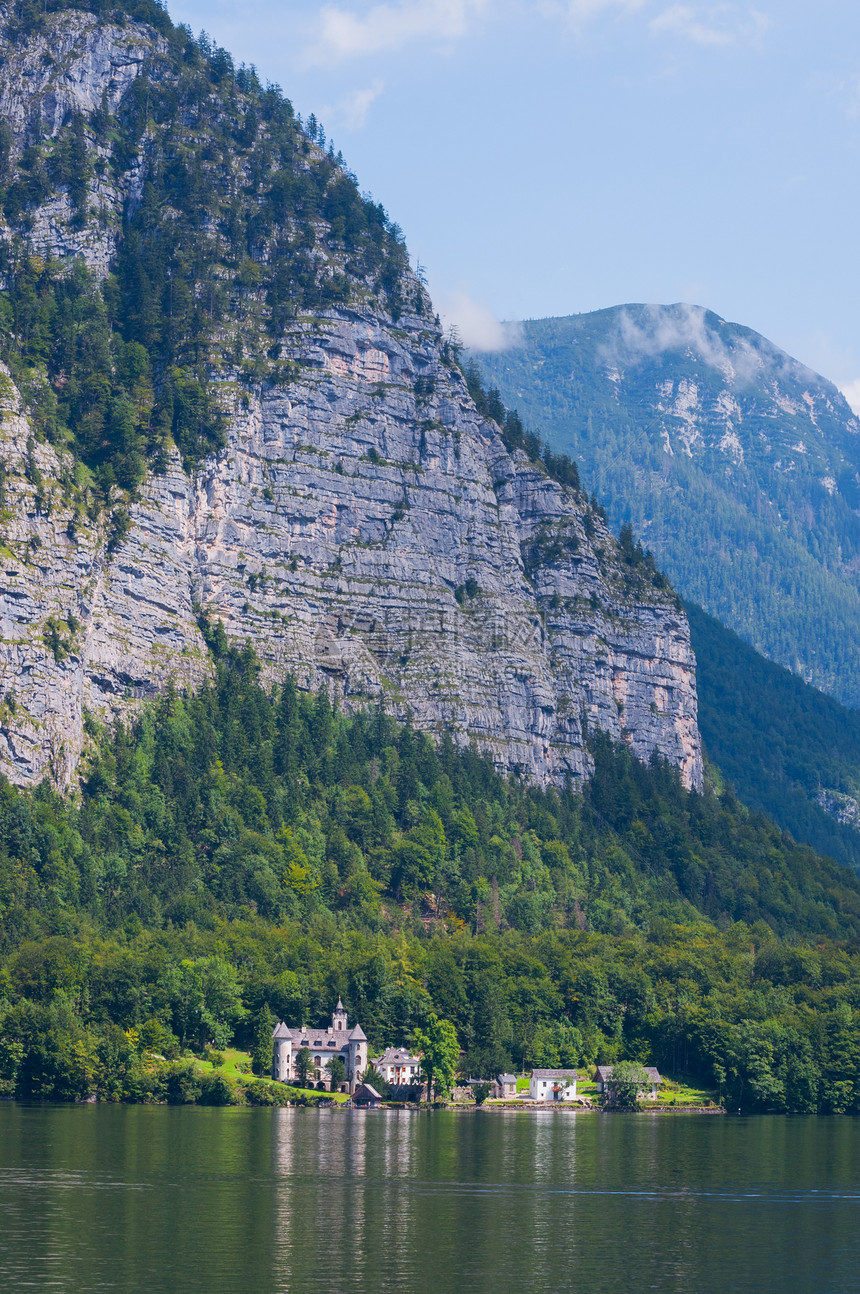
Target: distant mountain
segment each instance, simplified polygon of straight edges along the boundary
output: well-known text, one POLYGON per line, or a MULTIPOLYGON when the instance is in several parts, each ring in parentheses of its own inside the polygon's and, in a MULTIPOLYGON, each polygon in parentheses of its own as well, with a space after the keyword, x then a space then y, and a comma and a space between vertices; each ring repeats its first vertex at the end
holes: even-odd
POLYGON ((844 863, 860 869, 860 716, 766 659, 698 607, 686 606, 696 656, 700 728, 707 752, 746 804, 769 815, 795 838, 844 863))
POLYGON ((584 486, 597 492, 616 528, 629 520, 684 596, 696 601, 768 656, 848 705, 860 706, 860 423, 837 388, 757 334, 698 307, 628 305, 582 315, 524 322, 518 344, 505 352, 477 357, 486 381, 551 443, 577 460, 584 486))

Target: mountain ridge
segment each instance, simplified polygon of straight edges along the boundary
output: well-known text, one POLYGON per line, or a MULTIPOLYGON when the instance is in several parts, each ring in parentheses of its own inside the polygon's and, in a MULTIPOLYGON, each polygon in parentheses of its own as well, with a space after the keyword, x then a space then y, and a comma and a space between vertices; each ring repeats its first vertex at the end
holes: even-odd
POLYGON ((540 427, 551 445, 577 459, 584 484, 602 497, 614 528, 631 522, 681 592, 741 635, 761 652, 847 704, 857 704, 860 619, 860 423, 837 388, 756 333, 699 307, 627 305, 560 319, 525 321, 518 346, 478 357, 489 384, 530 423, 540 427))
MULTIPOLYGON (((627 527, 616 541, 570 461, 551 452, 462 372, 393 225, 274 91, 144 0, 94 7, 27 1, 3 12, 3 38, 18 59, 3 88, 19 107, 17 132, 0 133, 0 405, 0 684, 0 767, 0 812, 0 1095, 27 1099, 189 1102, 195 1095, 194 1060, 234 1039, 265 1065, 274 1019, 320 1020, 339 994, 373 1039, 407 1043, 433 1010, 454 1024, 468 1073, 646 1059, 691 1074, 745 1111, 857 1112, 860 877, 788 837, 702 771, 690 626, 677 596, 627 527)), ((234 1099, 217 1077, 205 1099, 234 1099)))

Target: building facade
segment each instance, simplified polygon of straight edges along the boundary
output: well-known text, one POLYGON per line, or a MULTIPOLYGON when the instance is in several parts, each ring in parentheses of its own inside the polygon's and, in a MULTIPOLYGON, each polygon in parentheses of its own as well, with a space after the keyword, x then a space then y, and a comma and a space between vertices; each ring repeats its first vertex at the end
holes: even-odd
POLYGON ((420 1057, 411 1055, 407 1049, 390 1047, 381 1055, 372 1061, 373 1067, 391 1087, 416 1086, 421 1082, 420 1071, 421 1062, 420 1057))
POLYGON ((494 1089, 493 1094, 496 1099, 515 1099, 517 1096, 517 1082, 516 1075, 508 1073, 502 1073, 496 1076, 493 1086, 494 1089))
POLYGON ((577 1071, 569 1069, 534 1069, 531 1074, 529 1085, 529 1095, 531 1099, 541 1101, 570 1101, 575 1099, 577 1094, 577 1071))
POLYGON ((322 1029, 304 1026, 293 1028, 280 1021, 273 1033, 272 1079, 283 1082, 295 1082, 298 1077, 297 1057, 304 1048, 311 1053, 312 1069, 307 1081, 322 1090, 332 1090, 332 1077, 327 1065, 332 1058, 339 1057, 343 1060, 346 1073, 345 1079, 334 1086, 340 1090, 354 1092, 368 1064, 366 1036, 359 1024, 350 1029, 347 1014, 339 999, 329 1027, 322 1029))

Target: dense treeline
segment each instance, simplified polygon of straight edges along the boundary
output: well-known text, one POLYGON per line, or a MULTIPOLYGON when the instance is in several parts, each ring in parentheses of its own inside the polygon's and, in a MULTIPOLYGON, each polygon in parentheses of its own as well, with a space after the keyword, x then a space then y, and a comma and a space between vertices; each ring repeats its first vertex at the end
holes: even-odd
POLYGON ((856 1109, 860 1029, 860 884, 852 873, 817 858, 724 794, 690 795, 667 765, 639 765, 626 751, 594 739, 595 777, 584 797, 502 779, 482 757, 428 739, 374 711, 346 718, 325 697, 300 694, 290 680, 270 693, 260 686, 253 654, 232 652, 217 633, 209 635, 218 654, 214 681, 195 696, 166 695, 144 710, 133 727, 97 732, 79 800, 65 800, 45 786, 29 794, 4 784, 0 798, 0 956, 0 1080, 5 1091, 27 1096, 187 1099, 191 1078, 184 1052, 234 1040, 253 1049, 272 1017, 321 1022, 339 993, 375 1045, 406 1041, 432 1009, 455 1023, 469 1070, 637 1057, 717 1086, 747 1109, 856 1109))
POLYGON ((709 753, 745 803, 767 813, 799 839, 847 864, 860 869, 860 820, 841 822, 816 800, 824 793, 832 810, 850 815, 860 794, 860 716, 763 657, 732 632, 694 605, 686 606, 696 658, 700 729, 709 753))
POLYGON ((153 23, 165 42, 145 63, 116 111, 72 116, 52 138, 37 119, 30 123, 23 152, 14 154, 9 126, 0 126, 0 201, 10 234, 0 241, 0 352, 26 397, 38 435, 66 444, 93 473, 98 492, 107 499, 113 486, 133 492, 149 467, 162 468, 168 445, 177 445, 188 467, 225 443, 225 419, 214 379, 220 376, 246 383, 288 379, 294 371, 284 351, 297 316, 373 295, 395 318, 407 307, 429 312, 427 294, 405 274, 409 263, 401 234, 381 206, 363 195, 314 118, 303 124, 277 86, 262 87, 253 69, 236 68, 227 52, 173 24, 152 0, 131 3, 19 5, 6 34, 20 41, 44 26, 58 10, 79 8, 123 24, 127 18, 153 23), (35 255, 29 237, 39 205, 66 194, 73 229, 120 221, 118 213, 92 206, 93 178, 119 180, 140 162, 145 168, 140 200, 125 214, 112 271, 102 283, 83 266, 35 255))

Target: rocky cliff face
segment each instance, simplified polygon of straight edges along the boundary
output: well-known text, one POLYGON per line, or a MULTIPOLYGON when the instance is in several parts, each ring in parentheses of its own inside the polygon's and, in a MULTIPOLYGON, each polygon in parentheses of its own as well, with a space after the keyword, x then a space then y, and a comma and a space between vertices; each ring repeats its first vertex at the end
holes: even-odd
MULTIPOLYGON (((197 620, 201 609, 233 638, 252 642, 272 680, 292 670, 304 687, 325 687, 351 707, 377 702, 432 734, 447 731, 489 753, 500 768, 519 769, 543 782, 589 775, 586 728, 598 728, 628 742, 641 759, 657 751, 679 767, 688 786, 702 784, 694 670, 687 623, 673 596, 624 563, 602 519, 583 496, 556 483, 522 454, 508 454, 496 425, 478 415, 417 283, 408 276, 397 319, 369 292, 355 291, 348 302, 298 313, 278 334, 279 379, 242 383, 227 362, 213 374, 227 420, 227 445, 190 470, 172 449, 164 473, 150 474, 129 505, 130 527, 109 552, 105 514, 73 500, 76 465, 69 450, 36 438, 15 386, 7 376, 3 391, 3 568, 0 572, 0 769, 16 782, 31 783, 46 774, 68 785, 85 742, 86 715, 122 714, 169 681, 191 687, 206 677, 210 663, 197 620)), ((17 43, 1 74, 0 105, 16 131, 11 153, 24 148, 35 117, 47 139, 75 112, 123 103, 142 58, 158 59, 159 37, 141 26, 110 27, 77 12, 55 14, 37 38, 17 43)), ((144 139, 124 173, 112 172, 108 193, 94 174, 88 217, 71 214, 64 193, 52 193, 14 234, 42 255, 84 256, 99 273, 107 272, 149 163, 144 139)))

